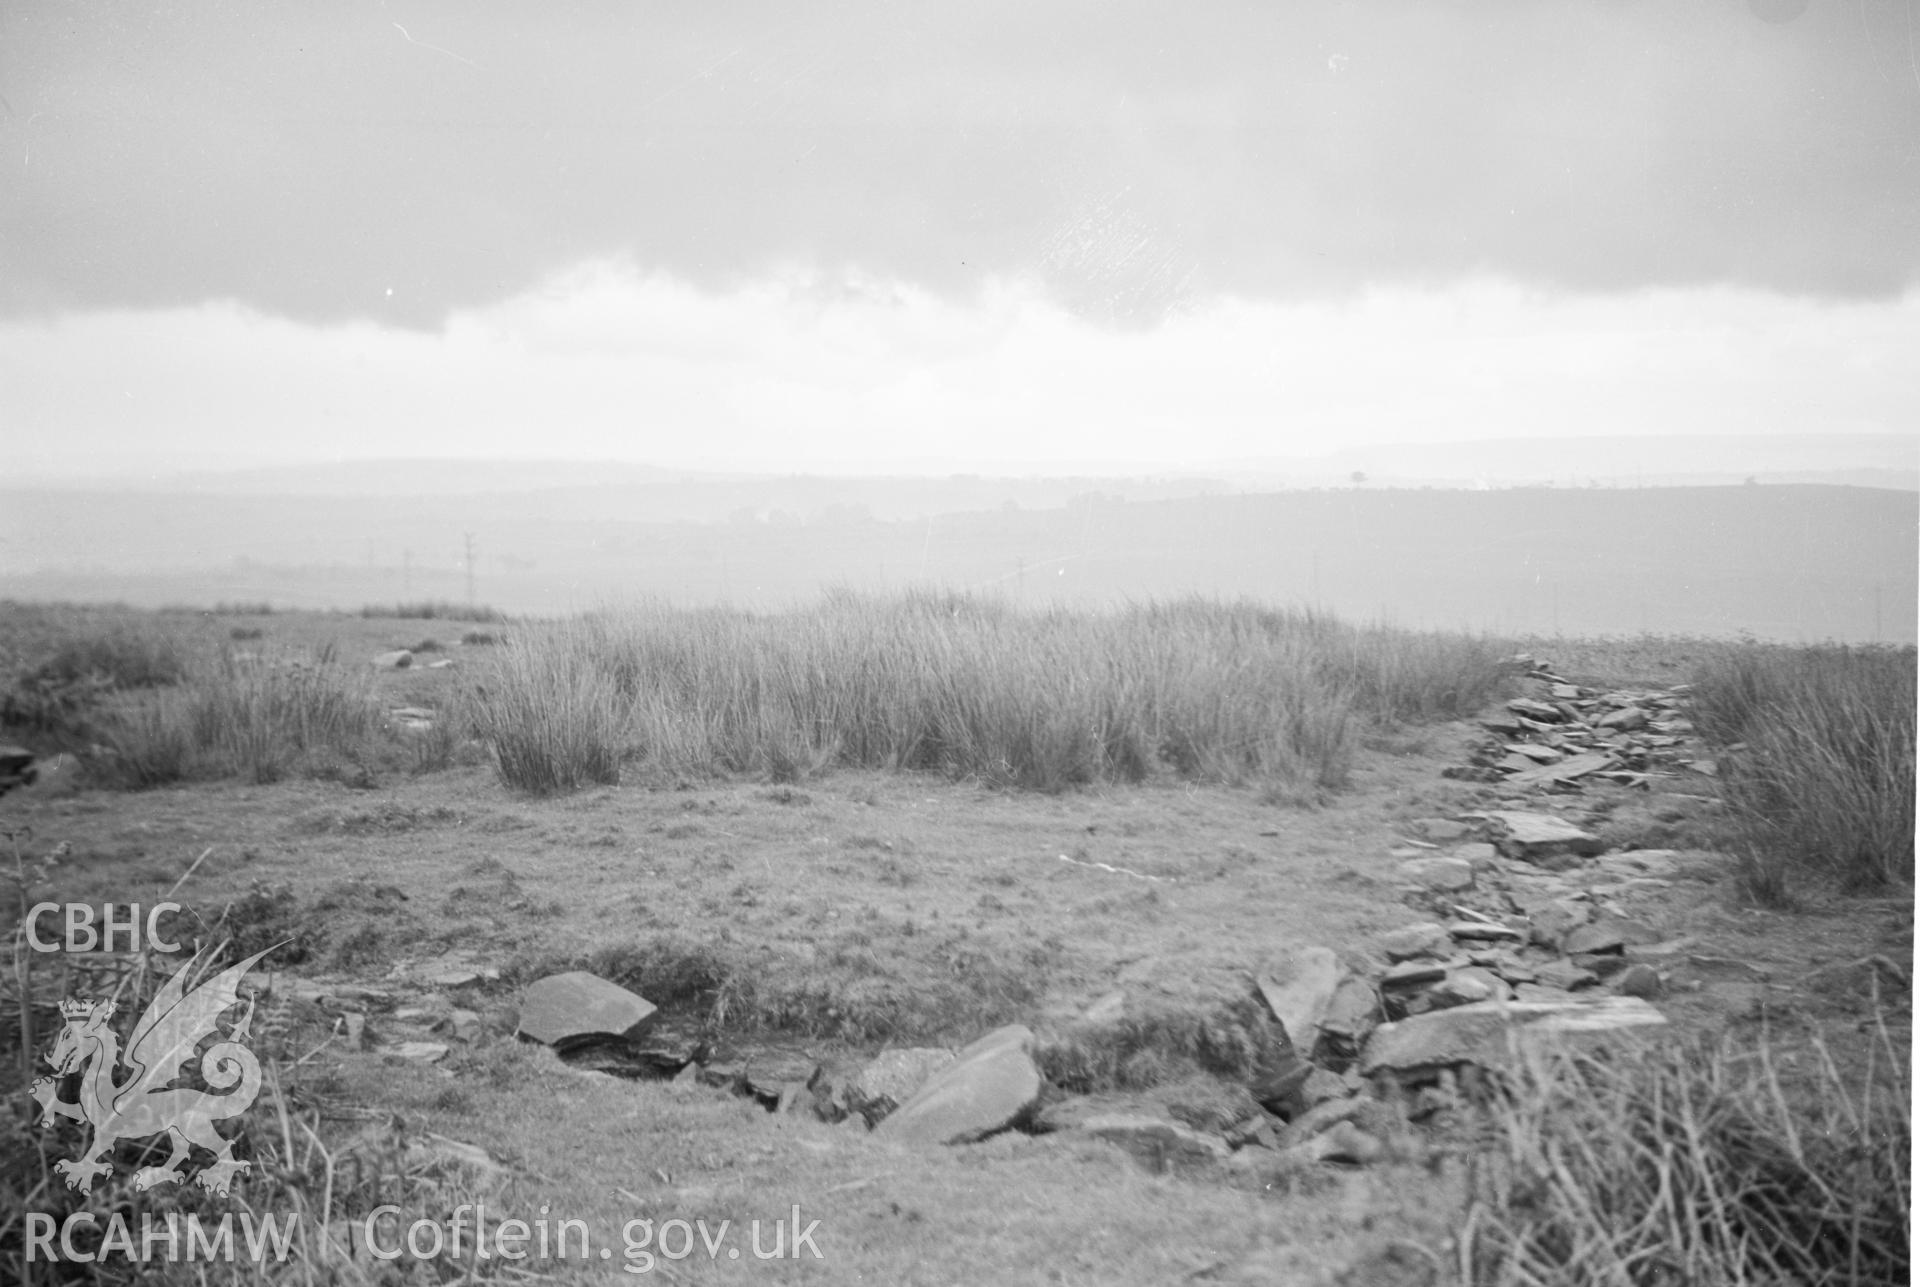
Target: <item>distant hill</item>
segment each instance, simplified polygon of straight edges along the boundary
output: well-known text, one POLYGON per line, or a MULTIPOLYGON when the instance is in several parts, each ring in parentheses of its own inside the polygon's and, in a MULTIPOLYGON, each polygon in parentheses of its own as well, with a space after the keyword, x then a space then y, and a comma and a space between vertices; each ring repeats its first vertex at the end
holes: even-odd
MULTIPOLYGON (((265 599, 290 606, 350 607, 405 598, 463 598, 465 534, 474 534, 476 597, 508 611, 557 612, 635 596, 768 606, 812 597, 828 586, 893 587, 920 582, 999 593, 1029 604, 1106 602, 1194 593, 1322 605, 1345 616, 1415 625, 1581 633, 1751 633, 1769 638, 1915 640, 1920 498, 1914 491, 1807 485, 1623 489, 1563 488, 1376 490, 1373 486, 1257 494, 1193 493, 1194 479, 1135 484, 1131 497, 1111 480, 1030 480, 1039 505, 1008 501, 928 516, 887 517, 943 495, 869 480, 788 479, 637 483, 427 496, 250 495, 207 492, 0 492, 0 596, 123 600, 148 605, 265 599)), ((985 500, 1006 480, 914 480, 985 500)))

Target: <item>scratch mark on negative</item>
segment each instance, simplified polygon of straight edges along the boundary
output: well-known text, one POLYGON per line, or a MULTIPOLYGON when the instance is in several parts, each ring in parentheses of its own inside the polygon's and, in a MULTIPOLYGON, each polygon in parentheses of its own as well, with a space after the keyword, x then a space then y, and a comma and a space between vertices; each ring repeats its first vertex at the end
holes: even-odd
POLYGON ((481 69, 479 64, 448 49, 413 38, 404 26, 397 22, 392 24, 408 42, 429 50, 443 55, 476 69, 481 69))

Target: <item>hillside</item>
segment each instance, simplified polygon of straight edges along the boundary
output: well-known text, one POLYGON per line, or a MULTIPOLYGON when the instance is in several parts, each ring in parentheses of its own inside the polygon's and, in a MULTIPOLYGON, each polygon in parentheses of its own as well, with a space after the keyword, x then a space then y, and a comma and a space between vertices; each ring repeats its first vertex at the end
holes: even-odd
POLYGON ((619 484, 517 493, 384 497, 17 491, 0 494, 0 596, 115 600, 146 606, 264 599, 285 605, 353 608, 370 601, 466 597, 463 534, 474 534, 476 598, 509 611, 547 613, 632 596, 768 605, 808 598, 830 585, 876 588, 922 582, 999 591, 1021 602, 1085 604, 1196 593, 1315 603, 1356 618, 1387 617, 1404 624, 1546 632, 1751 634, 1773 638, 1914 641, 1920 496, 1908 491, 1807 485, 1663 489, 1339 490, 1133 498, 1093 489, 1041 509, 1016 504, 888 522, 853 504, 805 508, 807 493, 738 485, 731 522, 673 521, 649 498, 685 484, 619 484))

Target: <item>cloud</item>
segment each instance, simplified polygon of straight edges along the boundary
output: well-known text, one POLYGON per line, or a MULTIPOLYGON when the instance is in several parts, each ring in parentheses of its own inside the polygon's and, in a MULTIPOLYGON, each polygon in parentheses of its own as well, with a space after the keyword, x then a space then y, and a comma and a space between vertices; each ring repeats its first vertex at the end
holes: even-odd
POLYGON ((452 314, 501 301, 584 259, 621 258, 719 292, 796 264, 907 283, 961 302, 1008 278, 1036 282, 1078 317, 1135 328, 1223 297, 1283 300, 1490 277, 1585 293, 1717 284, 1831 298, 1896 298, 1920 270, 1920 87, 1903 0, 1812 7, 1786 22, 1741 7, 1565 0, 1408 6, 1061 3, 646 6, 602 0, 542 8, 425 0, 400 12, 372 3, 152 7, 75 2, 8 5, 0 23, 0 309, 15 315, 234 300, 262 313, 321 323, 357 319, 432 333, 452 314))
POLYGON ((456 312, 436 333, 370 323, 299 323, 232 303, 0 323, 0 412, 9 458, 26 468, 76 470, 402 456, 617 459, 688 466, 869 472, 942 462, 954 469, 1101 459, 1175 467, 1382 443, 1593 434, 1894 432, 1920 419, 1909 356, 1920 349, 1920 292, 1892 301, 1821 302, 1723 286, 1582 298, 1486 279, 1437 287, 1379 287, 1346 297, 1283 301, 1221 296, 1195 303, 1151 328, 1116 328, 1068 310, 1038 281, 995 277, 963 302, 905 280, 795 268, 718 290, 613 260, 576 266, 500 303, 456 312))

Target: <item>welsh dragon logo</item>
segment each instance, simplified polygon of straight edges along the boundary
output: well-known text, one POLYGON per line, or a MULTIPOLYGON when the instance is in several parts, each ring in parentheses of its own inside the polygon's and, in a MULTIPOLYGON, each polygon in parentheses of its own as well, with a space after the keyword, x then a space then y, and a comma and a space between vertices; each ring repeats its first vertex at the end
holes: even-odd
POLYGON ((166 982, 134 1026, 123 1054, 110 1023, 119 1008, 114 1001, 62 1001, 65 1025, 47 1059, 56 1074, 37 1078, 30 1092, 42 1108, 41 1126, 52 1127, 57 1115, 92 1125, 92 1141, 78 1158, 54 1165, 69 1187, 88 1194, 96 1177, 111 1173, 110 1153, 118 1141, 167 1133, 173 1152, 164 1165, 143 1167, 133 1177, 136 1190, 181 1181, 192 1144, 214 1153, 215 1161, 199 1173, 197 1182, 212 1193, 227 1195, 233 1175, 249 1170, 251 1163, 233 1159, 231 1143, 216 1132, 214 1122, 243 1113, 254 1101, 262 1084, 259 1062, 243 1042, 250 1036, 254 998, 220 1041, 208 1047, 200 1059, 201 1078, 218 1093, 170 1086, 204 1039, 217 1034, 222 1016, 237 1004, 240 979, 270 948, 189 989, 189 982, 206 951, 202 950, 166 982), (81 1072, 78 1101, 59 1099, 59 1078, 81 1072), (114 1078, 121 1063, 130 1074, 121 1082, 114 1078))

